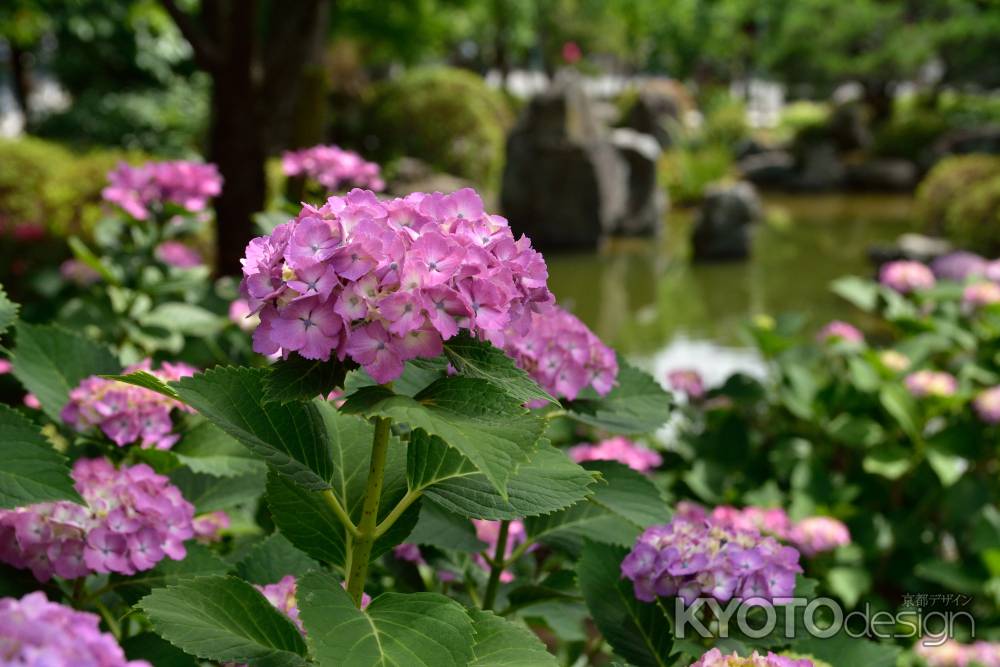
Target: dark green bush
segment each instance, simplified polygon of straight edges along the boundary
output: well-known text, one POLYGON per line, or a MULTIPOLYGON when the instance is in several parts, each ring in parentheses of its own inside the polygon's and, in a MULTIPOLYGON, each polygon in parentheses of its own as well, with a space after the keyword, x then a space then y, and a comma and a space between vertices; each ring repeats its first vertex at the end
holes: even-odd
POLYGON ((498 184, 503 164, 506 133, 512 122, 512 115, 503 96, 486 85, 482 78, 468 71, 442 67, 412 70, 401 77, 378 85, 370 102, 371 134, 378 138, 378 145, 372 156, 382 162, 406 155, 423 160, 435 168, 469 180, 490 190, 498 184))
POLYGON ((958 197, 948 207, 945 227, 950 237, 961 246, 989 256, 1000 254, 1000 172, 989 178, 973 183, 958 197))
POLYGON ((975 154, 949 157, 942 160, 929 172, 920 185, 917 192, 917 200, 921 215, 930 232, 940 233, 953 226, 949 222, 951 206, 964 197, 972 185, 1000 174, 1000 157, 996 156, 975 154))

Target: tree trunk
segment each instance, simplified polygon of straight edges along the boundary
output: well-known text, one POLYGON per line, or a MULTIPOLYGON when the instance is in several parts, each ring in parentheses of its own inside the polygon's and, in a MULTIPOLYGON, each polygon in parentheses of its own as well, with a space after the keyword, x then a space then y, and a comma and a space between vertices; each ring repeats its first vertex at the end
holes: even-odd
POLYGON ((216 201, 217 239, 216 271, 221 275, 239 273, 246 244, 253 236, 252 215, 264 208, 266 193, 266 178, 265 171, 266 151, 256 87, 253 80, 253 58, 255 2, 234 2, 225 19, 223 44, 227 44, 226 57, 213 74, 213 87, 209 155, 211 161, 217 164, 224 180, 222 192, 216 201))

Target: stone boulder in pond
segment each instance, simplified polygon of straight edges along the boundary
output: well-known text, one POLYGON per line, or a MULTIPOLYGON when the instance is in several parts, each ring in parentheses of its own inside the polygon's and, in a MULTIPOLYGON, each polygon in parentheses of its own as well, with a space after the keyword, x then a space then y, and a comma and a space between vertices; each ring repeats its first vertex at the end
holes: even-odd
POLYGON ((627 168, 627 198, 625 211, 610 231, 613 235, 628 236, 650 236, 658 234, 667 205, 666 191, 659 187, 657 164, 662 151, 659 144, 653 136, 625 128, 618 128, 611 133, 611 141, 624 161, 627 168))
POLYGON ((747 258, 749 254, 752 225, 762 217, 762 206, 756 191, 751 184, 743 182, 728 184, 713 185, 708 189, 697 217, 692 238, 693 255, 696 260, 731 260, 747 258))
POLYGON ((507 155, 501 189, 501 207, 516 232, 527 234, 536 248, 544 249, 595 248, 603 236, 611 233, 625 214, 628 200, 628 170, 625 159, 605 136, 593 115, 589 100, 576 79, 564 77, 558 80, 551 90, 532 99, 508 138, 507 155))

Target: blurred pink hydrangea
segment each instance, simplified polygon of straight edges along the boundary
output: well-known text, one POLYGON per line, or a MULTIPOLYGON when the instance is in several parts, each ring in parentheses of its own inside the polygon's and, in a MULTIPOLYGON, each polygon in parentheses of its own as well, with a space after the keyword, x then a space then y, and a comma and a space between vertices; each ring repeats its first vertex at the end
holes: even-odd
POLYGON ((196 538, 199 542, 206 543, 217 542, 222 538, 221 532, 229 528, 231 524, 230 516, 225 511, 215 511, 197 516, 193 519, 192 526, 196 538))
POLYGON ((378 192, 385 188, 378 164, 364 160, 358 153, 332 145, 318 145, 309 148, 285 152, 282 157, 283 172, 287 177, 304 176, 318 183, 331 192, 335 192, 349 186, 363 188, 378 192))
POLYGON ((879 353, 879 359, 884 366, 889 370, 897 373, 901 373, 909 368, 911 362, 907 356, 895 350, 885 350, 879 353))
POLYGON ((156 246, 154 254, 157 259, 167 265, 177 268, 194 268, 203 264, 203 259, 200 253, 196 250, 178 241, 170 240, 163 242, 156 246))
POLYGON ((705 393, 705 388, 703 379, 700 373, 693 369, 675 369, 667 373, 667 380, 672 390, 682 393, 690 400, 698 400, 704 397, 705 393))
POLYGON ((972 309, 1000 303, 1000 284, 989 282, 978 282, 966 286, 963 291, 962 300, 962 304, 972 309))
POLYGON ((228 319, 245 332, 251 332, 255 330, 260 322, 259 318, 251 309, 247 300, 242 298, 232 301, 228 310, 228 319))
POLYGON ((47 581, 54 575, 70 580, 93 573, 114 572, 127 575, 150 569, 165 557, 180 561, 187 554, 183 543, 194 536, 193 519, 194 509, 167 477, 157 474, 147 465, 124 466, 117 470, 107 459, 78 459, 71 473, 75 487, 85 502, 81 505, 68 501, 44 503, 0 512, 0 560, 19 568, 30 568, 37 579, 47 581))
POLYGON ((443 342, 463 329, 502 348, 508 340, 527 334, 533 325, 532 313, 552 307, 553 298, 547 287, 547 267, 525 236, 516 241, 505 219, 485 213, 479 195, 467 188, 449 195, 414 193, 401 200, 381 201, 371 191, 353 190, 345 197, 331 197, 321 208, 305 205, 296 219, 278 226, 270 236, 253 239, 245 250, 241 288, 252 309, 260 314, 261 324, 254 332, 254 350, 265 355, 296 352, 309 360, 351 357, 380 384, 398 378, 407 359, 439 356, 443 342))
POLYGON ((921 639, 916 644, 914 648, 915 653, 926 661, 929 667, 970 667, 974 665, 978 667, 1000 667, 1000 643, 983 641, 977 641, 970 644, 962 644, 950 638, 942 642, 936 639, 921 639))
POLYGON ((552 395, 573 401, 585 387, 590 386, 600 395, 605 395, 612 389, 619 370, 614 351, 608 347, 576 317, 559 307, 555 307, 531 314, 531 326, 519 336, 516 331, 508 336, 505 351, 546 390, 552 395))
POLYGON ((137 166, 122 163, 108 174, 109 186, 102 191, 103 200, 118 206, 131 216, 139 220, 145 220, 150 216, 151 208, 171 204, 193 213, 204 210, 210 199, 221 193, 222 179, 215 165, 185 161, 166 161, 162 162, 150 162, 137 166))
POLYGON ((991 424, 996 424, 1000 423, 1000 386, 995 386, 979 393, 973 400, 973 406, 980 419, 985 422, 991 424))
POLYGON ((880 282, 885 286, 904 294, 933 287, 936 283, 934 275, 930 268, 920 262, 905 260, 888 262, 881 267, 879 275, 880 282))
MULTIPOLYGON (((143 448, 170 449, 179 438, 179 434, 173 432, 172 410, 194 411, 180 402, 148 389, 91 375, 69 393, 70 400, 60 413, 62 420, 81 432, 95 426, 120 447, 138 441, 143 448)), ((174 381, 194 374, 197 370, 183 363, 164 362, 159 370, 152 370, 149 359, 124 369, 126 374, 139 371, 145 371, 164 381, 174 381)))
POLYGON ((904 384, 912 395, 916 397, 949 397, 955 394, 957 390, 957 381, 954 376, 946 372, 927 370, 922 370, 909 374, 904 380, 904 384))
POLYGON ((151 667, 147 661, 128 661, 113 635, 100 631, 100 618, 95 614, 75 610, 70 607, 49 601, 43 592, 33 592, 19 599, 9 597, 0 599, 0 664, 11 667, 151 667))
POLYGON ((717 648, 713 648, 688 667, 813 667, 813 661, 806 658, 786 657, 769 652, 764 656, 755 651, 749 656, 741 657, 736 653, 724 654, 717 648))
POLYGON ((618 461, 639 472, 646 472, 655 468, 662 464, 662 458, 660 454, 621 436, 604 440, 595 444, 585 443, 574 446, 568 450, 569 456, 577 463, 585 461, 604 460, 618 461))
POLYGON ((837 320, 830 322, 821 329, 817 335, 817 341, 824 343, 838 341, 855 344, 864 342, 864 336, 861 331, 849 323, 837 320))
POLYGON ((68 259, 61 263, 59 269, 61 277, 65 280, 81 286, 86 286, 95 283, 100 279, 100 275, 93 269, 81 261, 76 259, 68 259))
POLYGON ((962 282, 974 276, 984 276, 988 265, 987 260, 977 254, 963 251, 957 251, 935 258, 931 263, 931 269, 937 279, 962 282))
MULTIPOLYGON (((473 521, 478 539, 487 544, 485 551, 492 559, 495 554, 500 532, 501 522, 475 519, 473 521)), ((516 547, 523 543, 527 538, 526 532, 523 522, 519 520, 512 520, 509 524, 504 558, 508 559, 516 547)), ((514 574, 505 570, 500 574, 500 582, 508 583, 514 580, 514 574)), ((474 558, 483 570, 490 570, 489 566, 480 554, 476 554, 474 558)))
POLYGON ((850 544, 851 540, 850 532, 844 523, 831 517, 821 516, 815 516, 806 518, 794 523, 788 537, 789 541, 796 546, 803 555, 810 557, 850 544))

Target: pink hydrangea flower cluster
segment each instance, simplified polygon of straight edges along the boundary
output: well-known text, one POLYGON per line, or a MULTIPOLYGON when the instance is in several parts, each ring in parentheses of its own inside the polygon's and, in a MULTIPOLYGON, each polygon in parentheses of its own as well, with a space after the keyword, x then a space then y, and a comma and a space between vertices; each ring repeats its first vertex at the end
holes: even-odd
POLYGON ((0 560, 19 568, 30 568, 37 579, 47 581, 54 575, 71 580, 95 572, 131 575, 151 568, 165 557, 180 561, 186 554, 184 542, 195 535, 192 523, 194 509, 167 477, 157 474, 147 465, 124 466, 117 470, 107 459, 78 459, 74 465, 71 475, 86 505, 65 501, 45 503, 0 512, 0 560))
POLYGON ((841 341, 846 343, 857 344, 864 342, 864 336, 861 331, 852 325, 846 322, 836 320, 830 322, 821 329, 817 335, 817 340, 822 343, 841 341))
POLYGON ((137 167, 122 163, 108 174, 109 186, 102 191, 102 199, 120 207, 131 216, 139 220, 148 220, 152 207, 172 204, 192 213, 204 210, 210 199, 221 193, 222 179, 215 165, 186 161, 148 162, 137 167))
POLYGON ((995 386, 979 393, 973 400, 973 406, 977 414, 981 420, 989 424, 996 424, 1000 423, 1000 386, 995 386))
POLYGON ((305 628, 300 618, 296 595, 297 589, 297 579, 291 575, 286 575, 276 583, 260 586, 255 586, 274 607, 280 611, 292 621, 298 629, 300 633, 305 634, 305 628))
POLYGON ((552 395, 572 400, 578 396, 579 392, 589 385, 600 395, 605 395, 612 389, 619 370, 615 352, 602 343, 598 337, 575 316, 557 306, 542 312, 532 314, 530 328, 519 335, 508 336, 505 351, 546 390, 552 395))
POLYGON ((769 651, 766 655, 760 655, 756 650, 748 657, 741 657, 736 653, 724 654, 717 648, 713 648, 688 667, 814 667, 813 661, 807 658, 798 658, 782 656, 769 651))
POLYGON ((59 271, 63 279, 82 287, 90 285, 100 280, 100 275, 94 269, 77 259, 68 259, 60 264, 59 271))
POLYGON ((971 309, 975 309, 1000 303, 1000 285, 992 282, 978 282, 967 285, 963 291, 962 304, 971 309))
MULTIPOLYGON (((473 521, 478 539, 487 544, 485 551, 491 558, 495 554, 499 536, 501 521, 482 520, 474 519, 473 521)), ((519 520, 514 520, 509 523, 507 540, 503 558, 508 559, 516 547, 523 543, 527 538, 526 532, 523 522, 519 520)), ((514 574, 505 570, 500 574, 500 582, 508 583, 514 580, 514 574)), ((474 558, 478 565, 485 570, 490 570, 489 566, 481 554, 476 554, 474 558)))
POLYGON ((951 374, 946 372, 927 370, 920 370, 906 376, 903 382, 911 394, 916 397, 951 397, 957 392, 957 379, 951 374))
POLYGON ((216 542, 222 539, 222 532, 230 527, 231 523, 231 519, 227 513, 223 511, 214 511, 198 516, 193 519, 192 526, 195 537, 199 542, 206 543, 216 542))
POLYGON ((914 649, 915 653, 926 661, 929 667, 970 667, 974 664, 978 667, 1000 667, 1000 643, 983 641, 977 641, 970 644, 962 644, 950 638, 942 643, 935 640, 927 639, 918 641, 914 649))
POLYGON ((0 663, 8 666, 55 667, 72 665, 82 667, 151 667, 147 661, 128 661, 122 649, 111 634, 100 632, 100 618, 95 614, 78 611, 66 606, 49 601, 43 592, 33 592, 19 599, 7 597, 0 600, 0 663))
POLYGON ((690 400, 698 400, 704 397, 705 391, 704 381, 701 375, 698 371, 691 369, 677 369, 667 373, 667 380, 672 390, 682 393, 690 400))
POLYGON ((676 516, 695 521, 708 519, 721 525, 739 530, 756 531, 789 543, 805 556, 811 557, 851 543, 850 531, 844 523, 832 517, 820 516, 808 517, 794 523, 782 508, 763 508, 751 506, 740 509, 732 506, 716 506, 709 515, 702 506, 686 501, 678 503, 676 516))
POLYGON ((621 565, 622 576, 632 581, 636 598, 651 602, 658 596, 678 596, 689 604, 699 597, 707 596, 725 602, 733 598, 771 601, 791 596, 794 591, 796 573, 801 572, 798 550, 782 545, 773 537, 763 536, 756 530, 731 527, 711 518, 695 519, 677 514, 669 524, 653 526, 644 531, 621 565))
POLYGON ((157 259, 167 265, 177 268, 193 268, 203 265, 203 258, 199 252, 183 243, 173 240, 169 240, 161 243, 154 248, 154 254, 157 259))
POLYGON ((552 307, 545 262, 525 236, 516 241, 505 219, 485 213, 479 195, 467 188, 449 195, 414 193, 402 199, 379 201, 373 192, 354 189, 345 197, 331 197, 321 208, 305 205, 297 218, 276 228, 270 236, 253 239, 246 249, 241 287, 252 309, 260 314, 261 323, 254 333, 254 350, 265 355, 296 352, 309 360, 349 356, 381 384, 398 378, 407 359, 439 356, 443 342, 463 329, 502 348, 509 338, 526 335, 533 325, 532 312, 552 307))
MULTIPOLYGON (((174 410, 194 412, 180 402, 148 389, 91 375, 69 393, 70 400, 60 413, 62 420, 81 432, 95 426, 120 447, 138 441, 143 448, 170 449, 180 437, 174 432, 170 413, 174 410)), ((149 359, 124 369, 126 374, 143 370, 165 381, 173 381, 196 374, 196 369, 183 363, 164 362, 159 370, 152 370, 149 359)))
POLYGON ((933 287, 936 283, 934 275, 930 268, 918 261, 900 260, 886 263, 880 268, 879 281, 885 286, 904 294, 933 287))
POLYGON ((308 148, 285 152, 282 157, 283 172, 287 176, 305 176, 323 186, 332 192, 338 191, 350 185, 379 192, 385 188, 378 164, 364 160, 358 153, 332 145, 319 145, 308 148))
POLYGON ((646 472, 655 468, 662 464, 662 458, 660 454, 621 436, 604 440, 595 444, 585 443, 574 446, 568 450, 569 456, 576 462, 600 460, 611 460, 620 462, 639 472, 646 472))

